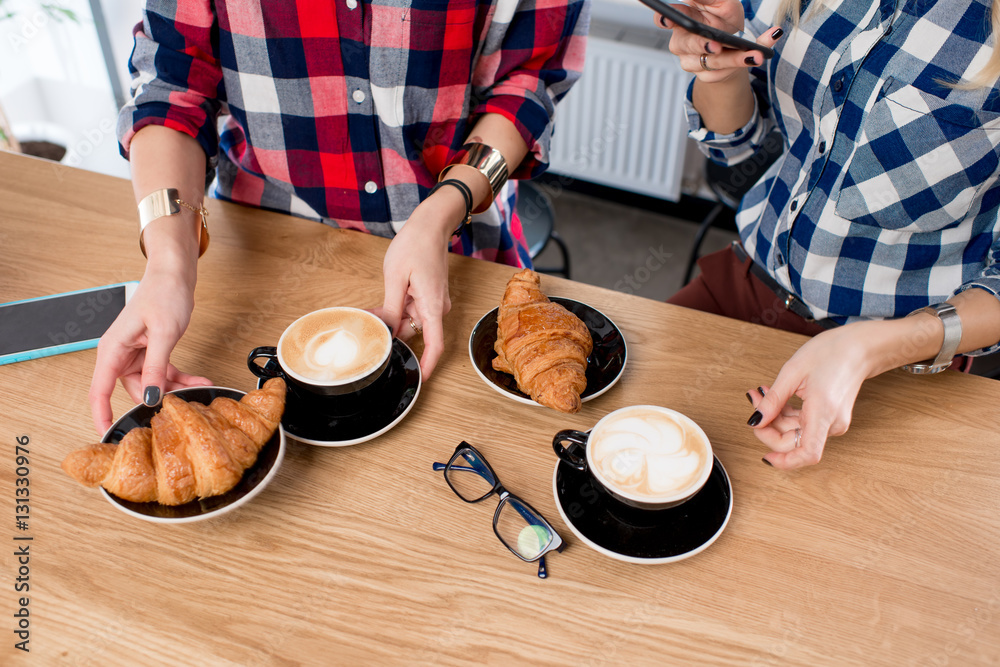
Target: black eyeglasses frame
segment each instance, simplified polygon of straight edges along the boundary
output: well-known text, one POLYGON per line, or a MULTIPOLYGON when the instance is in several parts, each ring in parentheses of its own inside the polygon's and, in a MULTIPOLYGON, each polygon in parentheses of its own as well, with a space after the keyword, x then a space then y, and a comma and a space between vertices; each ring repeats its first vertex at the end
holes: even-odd
POLYGON ((545 555, 553 551, 561 553, 566 545, 559 534, 543 515, 523 499, 507 490, 500 481, 495 471, 480 451, 467 442, 462 441, 455 449, 447 464, 436 462, 432 465, 435 471, 444 471, 445 481, 456 495, 465 502, 471 504, 478 503, 496 494, 500 497, 493 518, 493 531, 502 544, 523 562, 539 562, 539 578, 546 578, 545 555), (536 557, 528 558, 523 556, 502 537, 497 527, 500 514, 507 503, 532 525, 516 505, 521 506, 530 512, 552 536, 552 541, 536 557), (453 484, 448 473, 453 468, 478 474, 488 482, 483 470, 479 470, 474 467, 454 466, 464 450, 470 450, 483 465, 494 482, 492 488, 480 497, 473 499, 466 498, 453 484))

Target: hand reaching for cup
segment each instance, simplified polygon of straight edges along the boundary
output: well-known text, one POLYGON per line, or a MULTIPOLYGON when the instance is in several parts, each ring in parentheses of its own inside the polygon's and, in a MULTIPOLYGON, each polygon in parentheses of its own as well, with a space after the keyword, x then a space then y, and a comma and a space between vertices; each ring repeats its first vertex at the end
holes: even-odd
MULTIPOLYGON (((746 51, 724 47, 721 43, 686 31, 662 15, 657 14, 657 22, 663 28, 673 30, 668 49, 679 57, 682 69, 696 75, 699 80, 706 83, 716 83, 730 79, 738 72, 763 63, 765 57, 758 51, 746 51)), ((731 33, 736 33, 744 29, 744 13, 742 4, 737 0, 691 0, 690 5, 676 4, 671 6, 698 22, 731 33)), ((762 46, 772 47, 783 34, 782 28, 771 28, 755 41, 762 46)))
POLYGON ((374 310, 392 330, 395 336, 405 341, 418 334, 423 336, 424 349, 420 362, 422 375, 425 380, 430 377, 444 350, 443 318, 450 311, 451 305, 448 287, 448 249, 455 216, 445 216, 425 200, 413 212, 407 222, 390 244, 384 258, 385 296, 383 306, 374 310))

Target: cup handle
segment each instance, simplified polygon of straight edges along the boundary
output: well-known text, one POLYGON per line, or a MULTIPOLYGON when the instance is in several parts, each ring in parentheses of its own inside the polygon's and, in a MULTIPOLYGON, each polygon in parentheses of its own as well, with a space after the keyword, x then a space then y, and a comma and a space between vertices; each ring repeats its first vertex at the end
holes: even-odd
POLYGON ((585 472, 587 471, 587 461, 585 455, 582 454, 587 444, 588 437, 588 433, 575 430, 563 430, 556 434, 553 440, 553 448, 557 456, 564 462, 576 469, 585 472), (571 446, 567 447, 562 446, 564 442, 569 442, 571 446))
POLYGON ((277 377, 284 378, 284 374, 280 370, 270 370, 256 363, 256 359, 263 358, 277 360, 277 349, 273 346, 262 346, 253 349, 249 354, 247 360, 247 364, 250 371, 256 376, 263 379, 269 379, 277 377))

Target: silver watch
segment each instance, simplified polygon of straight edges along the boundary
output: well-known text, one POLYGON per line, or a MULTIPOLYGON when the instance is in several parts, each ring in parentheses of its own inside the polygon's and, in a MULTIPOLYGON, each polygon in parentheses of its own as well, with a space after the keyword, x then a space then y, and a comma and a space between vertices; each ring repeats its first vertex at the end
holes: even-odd
POLYGON ((941 321, 944 327, 944 337, 941 349, 934 359, 905 365, 901 368, 907 371, 917 374, 930 374, 942 372, 950 367, 962 337, 962 327, 960 318, 954 306, 947 303, 940 303, 913 311, 908 316, 924 312, 937 316, 941 321))

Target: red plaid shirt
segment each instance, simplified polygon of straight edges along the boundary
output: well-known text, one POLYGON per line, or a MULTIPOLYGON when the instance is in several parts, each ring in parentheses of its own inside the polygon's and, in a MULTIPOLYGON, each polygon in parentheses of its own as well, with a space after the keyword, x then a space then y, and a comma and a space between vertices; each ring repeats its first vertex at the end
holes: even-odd
MULTIPOLYGON (((121 152, 127 157, 133 134, 148 123, 164 125, 197 138, 216 170, 214 196, 390 237, 400 229, 465 139, 477 115, 497 112, 512 121, 531 150, 512 178, 534 177, 546 169, 554 106, 581 74, 590 0, 230 0, 148 0, 130 61, 133 97, 119 115, 121 152), (228 113, 220 138, 216 124, 220 113, 228 113)), ((521 230, 513 214, 514 188, 510 188, 455 241, 454 251, 515 265, 530 264, 521 230)))

